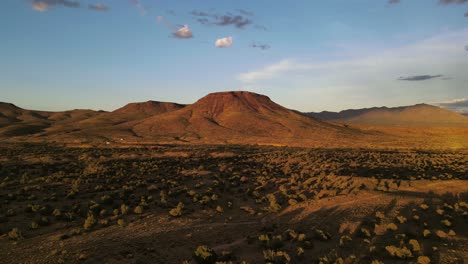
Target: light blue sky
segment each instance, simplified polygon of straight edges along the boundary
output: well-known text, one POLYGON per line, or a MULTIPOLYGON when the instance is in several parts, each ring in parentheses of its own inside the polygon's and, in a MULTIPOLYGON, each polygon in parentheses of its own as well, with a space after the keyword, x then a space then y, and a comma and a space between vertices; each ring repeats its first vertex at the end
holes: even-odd
POLYGON ((210 92, 230 90, 247 90, 268 95, 275 101, 285 106, 303 111, 337 110, 385 105, 390 106, 407 105, 424 102, 430 103, 468 98, 468 51, 464 49, 468 42, 468 4, 442 4, 437 0, 401 0, 399 4, 389 4, 387 0, 338 0, 316 1, 305 0, 285 1, 260 0, 59 0, 3 0, 0 12, 0 101, 7 101, 28 109, 57 110, 84 108, 113 110, 129 102, 155 100, 191 103, 210 92), (220 15, 227 15, 231 18, 237 15, 251 22, 241 28, 231 25, 221 25, 220 15), (187 25, 194 37, 185 39, 171 36, 181 25, 187 25), (217 39, 233 36, 232 47, 218 48, 214 44, 217 39), (426 80, 412 81, 397 79, 425 75, 429 75, 426 80), (96 4, 109 7, 108 11, 91 10, 88 6, 96 4), (269 50, 251 47, 252 43, 269 45, 269 50), (204 12, 211 16, 193 16, 192 11, 204 12), (209 19, 203 24, 197 22, 199 18, 209 19), (76 1, 80 4, 78 8, 72 7, 76 1), (249 15, 238 9, 254 13, 249 15))

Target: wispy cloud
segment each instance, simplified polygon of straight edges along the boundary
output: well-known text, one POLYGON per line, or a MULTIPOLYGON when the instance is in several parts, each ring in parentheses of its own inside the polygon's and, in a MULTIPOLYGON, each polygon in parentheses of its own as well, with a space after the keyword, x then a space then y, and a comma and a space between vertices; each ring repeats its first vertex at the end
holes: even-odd
POLYGON ((53 7, 58 6, 60 6, 72 8, 76 8, 80 7, 80 3, 76 1, 66 0, 32 0, 32 8, 37 11, 42 12, 46 11, 53 7))
POLYGON ((286 72, 299 69, 302 67, 292 60, 286 59, 274 64, 265 67, 265 68, 258 70, 240 74, 238 77, 239 80, 245 83, 253 83, 259 81, 271 79, 276 77, 286 72))
MULTIPOLYGON (((468 0, 439 0, 438 3, 442 5, 459 4, 463 4, 468 3, 468 0)), ((398 0, 388 0, 388 3, 391 4, 398 4, 402 1, 398 0)))
POLYGON ((451 110, 461 113, 465 113, 464 114, 468 113, 468 99, 464 98, 459 98, 461 99, 456 99, 444 101, 429 103, 431 104, 445 108, 451 110))
POLYGON ((398 78, 398 80, 405 81, 421 81, 428 80, 441 77, 444 75, 415 75, 413 76, 402 77, 398 78))
POLYGON ((222 14, 218 14, 202 11, 193 10, 190 14, 195 17, 197 22, 204 25, 227 26, 233 26, 240 29, 243 29, 249 25, 254 24, 251 18, 254 14, 252 12, 240 9, 237 9, 237 14, 229 12, 222 14))
POLYGON ((233 42, 233 37, 229 36, 231 37, 226 37, 218 39, 215 42, 215 46, 219 48, 228 48, 232 46, 233 42))
POLYGON ((101 4, 89 4, 88 7, 88 9, 96 11, 108 11, 110 8, 108 6, 101 4))
POLYGON ((257 48, 263 50, 267 50, 271 48, 271 46, 267 44, 263 43, 254 43, 250 44, 250 47, 255 48, 257 48))
POLYGON ((190 29, 188 25, 178 26, 174 25, 168 21, 163 17, 161 16, 159 16, 156 18, 158 23, 161 23, 168 27, 172 32, 173 30, 172 37, 182 39, 189 39, 193 37, 193 33, 191 29, 190 29))
POLYGON ((439 0, 439 3, 442 4, 446 5, 451 4, 461 4, 468 3, 468 0, 439 0))
MULTIPOLYGON (((297 97, 299 92, 306 94, 326 97, 331 96, 327 99, 330 104, 333 96, 350 96, 355 93, 367 97, 393 96, 399 98, 409 95, 429 99, 434 96, 457 94, 466 86, 466 72, 468 72, 468 63, 463 46, 467 43, 468 29, 458 31, 446 32, 397 48, 382 48, 375 52, 359 55, 348 54, 341 59, 325 60, 307 60, 291 58, 286 58, 277 62, 240 73, 235 77, 246 87, 262 86, 266 89, 277 90, 284 89, 284 84, 294 88, 297 97), (407 81, 395 81, 395 76, 405 76, 409 80, 420 80, 434 78, 440 73, 452 77, 448 80, 442 80, 443 76, 438 76, 440 81, 407 81), (428 76, 416 77, 422 73, 435 73, 428 76), (440 80, 446 83, 441 87, 440 80), (342 87, 349 87, 344 91, 342 87)), ((315 102, 319 104, 324 102, 315 102)))
POLYGON ((235 11, 237 11, 241 14, 248 16, 254 16, 254 12, 242 9, 238 9, 235 11))
POLYGON ((129 0, 131 4, 132 3, 139 11, 141 16, 145 16, 148 10, 148 8, 142 4, 140 0, 129 0))

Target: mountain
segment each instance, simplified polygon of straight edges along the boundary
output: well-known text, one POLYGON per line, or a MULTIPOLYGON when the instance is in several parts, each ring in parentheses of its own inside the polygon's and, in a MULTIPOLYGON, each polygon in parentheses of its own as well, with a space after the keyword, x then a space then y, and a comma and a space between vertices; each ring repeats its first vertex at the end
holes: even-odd
POLYGON ((104 138, 108 135, 112 134, 127 135, 130 128, 121 128, 120 124, 137 121, 148 117, 176 110, 185 106, 174 103, 149 101, 141 103, 131 103, 114 111, 110 112, 81 109, 57 112, 26 110, 9 103, 0 103, 0 136, 5 136, 9 137, 20 136, 54 137, 54 139, 69 138, 104 138))
POLYGON ((211 143, 224 143, 275 144, 298 145, 307 142, 312 144, 330 142, 330 139, 346 139, 360 134, 361 132, 334 125, 308 117, 297 112, 283 107, 271 101, 269 97, 254 93, 243 91, 233 91, 208 94, 193 104, 179 110, 147 118, 138 123, 133 127, 133 131, 140 137, 166 141, 176 140, 181 141, 211 143))
POLYGON ((418 105, 391 108, 383 107, 379 107, 360 109, 346 110, 338 112, 305 113, 308 115, 323 120, 339 123, 378 126, 407 126, 416 127, 420 126, 431 127, 463 126, 468 126, 468 118, 456 112, 435 106, 426 104, 416 104, 418 105))
POLYGON ((130 103, 121 108, 120 108, 112 112, 117 114, 138 115, 146 115, 148 116, 153 115, 160 114, 173 111, 180 109, 186 106, 185 105, 169 102, 147 101, 148 102, 134 103, 130 103))

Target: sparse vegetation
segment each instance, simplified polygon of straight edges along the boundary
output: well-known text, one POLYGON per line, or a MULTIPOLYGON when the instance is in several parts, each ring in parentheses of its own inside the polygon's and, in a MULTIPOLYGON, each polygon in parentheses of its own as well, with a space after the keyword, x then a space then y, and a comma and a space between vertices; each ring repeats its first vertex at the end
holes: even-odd
POLYGON ((245 259, 249 264, 261 261, 273 263, 359 263, 365 260, 374 263, 391 263, 396 260, 417 263, 438 263, 448 248, 460 251, 457 237, 466 236, 467 193, 445 194, 427 192, 424 187, 427 181, 434 186, 454 181, 462 186, 467 179, 465 172, 466 156, 455 152, 352 150, 308 150, 296 148, 248 146, 166 146, 113 149, 62 148, 57 146, 37 144, 27 145, 13 144, 0 148, 0 156, 9 158, 0 167, 0 231, 7 241, 2 246, 11 250, 11 242, 20 246, 40 236, 55 236, 63 242, 68 252, 62 254, 62 249, 50 255, 50 259, 67 261, 80 260, 81 253, 88 260, 93 259, 93 254, 76 251, 68 244, 71 239, 92 239, 95 233, 131 236, 136 232, 142 241, 138 251, 121 250, 120 256, 125 259, 137 259, 136 254, 163 255, 181 251, 173 258, 205 263, 241 263, 245 259), (393 209, 395 196, 407 197, 408 201, 393 209), (30 159, 49 156, 47 163, 30 159), (164 249, 153 249, 154 240, 164 249), (230 155, 210 155, 227 151, 230 155), (169 151, 182 154, 165 155, 169 151), (345 228, 339 227, 349 221, 345 228))

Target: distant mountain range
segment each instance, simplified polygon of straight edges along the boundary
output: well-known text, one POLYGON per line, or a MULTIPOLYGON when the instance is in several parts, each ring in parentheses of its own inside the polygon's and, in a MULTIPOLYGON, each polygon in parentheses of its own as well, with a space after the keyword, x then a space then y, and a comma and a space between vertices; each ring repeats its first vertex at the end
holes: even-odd
POLYGON ((435 106, 426 104, 418 104, 416 105, 390 108, 386 107, 378 107, 359 109, 346 110, 338 112, 331 112, 325 111, 318 113, 304 113, 307 115, 322 120, 340 123, 376 126, 408 126, 412 127, 417 126, 440 127, 455 126, 468 126, 468 118, 465 116, 456 112, 435 106))
POLYGON ((11 140, 33 140, 37 141, 82 142, 131 142, 215 144, 259 144, 305 146, 363 146, 393 139, 377 131, 357 129, 354 125, 389 126, 450 126, 468 127, 468 117, 437 107, 424 104, 406 107, 390 108, 385 107, 343 111, 338 113, 331 112, 311 113, 304 114, 281 106, 273 102, 267 96, 243 91, 213 93, 208 95, 189 106, 175 103, 151 101, 138 103, 131 103, 112 112, 87 110, 74 110, 57 112, 26 110, 9 103, 0 103, 0 138, 11 140))

